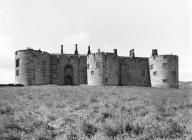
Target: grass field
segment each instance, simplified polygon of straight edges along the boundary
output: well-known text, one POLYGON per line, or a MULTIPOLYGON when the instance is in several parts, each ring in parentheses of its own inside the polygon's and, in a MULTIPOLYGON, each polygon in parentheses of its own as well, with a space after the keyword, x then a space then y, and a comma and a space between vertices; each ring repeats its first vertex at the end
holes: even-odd
POLYGON ((86 139, 99 140, 116 139, 121 140, 125 139, 130 140, 171 139, 192 140, 192 88, 191 84, 187 84, 182 83, 180 89, 164 89, 141 87, 99 87, 77 86, 43 86, 21 87, 4 87, 0 88, 0 139, 8 139, 18 140, 22 139, 31 140, 82 140, 86 139))

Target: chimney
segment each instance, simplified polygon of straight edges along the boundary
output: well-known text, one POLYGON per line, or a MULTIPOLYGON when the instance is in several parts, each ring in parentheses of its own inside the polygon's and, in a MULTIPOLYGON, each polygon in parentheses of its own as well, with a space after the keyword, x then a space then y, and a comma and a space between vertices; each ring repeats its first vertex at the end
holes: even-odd
POLYGON ((134 49, 130 50, 130 57, 133 58, 135 57, 134 49))
POLYGON ((75 44, 75 53, 73 54, 78 55, 78 47, 77 49, 78 44, 75 44))
POLYGON ((90 46, 88 46, 88 51, 87 55, 91 54, 90 46))
POLYGON ((153 49, 152 51, 152 55, 153 57, 158 56, 158 54, 157 49, 153 49))
POLYGON ((114 54, 117 55, 117 49, 114 49, 114 54))
POLYGON ((98 49, 98 53, 100 53, 100 49, 98 49))
POLYGON ((61 45, 61 54, 63 54, 63 45, 61 45))

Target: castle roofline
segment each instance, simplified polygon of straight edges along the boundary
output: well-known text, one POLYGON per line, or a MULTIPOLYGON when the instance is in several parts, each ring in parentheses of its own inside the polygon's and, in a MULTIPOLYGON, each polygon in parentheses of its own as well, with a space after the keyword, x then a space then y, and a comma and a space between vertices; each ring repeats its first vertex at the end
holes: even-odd
MULTIPOLYGON (((53 53, 49 54, 53 56, 56 55, 59 56, 57 55, 63 56, 61 55, 68 56, 77 56, 77 55, 72 54, 68 54, 62 53, 64 54, 56 53, 53 53)), ((78 56, 84 56, 88 56, 85 54, 78 54, 78 56)))
POLYGON ((48 52, 39 50, 35 50, 31 48, 26 48, 28 49, 24 49, 15 51, 15 53, 20 52, 28 52, 26 51, 31 52, 39 52, 43 54, 45 53, 50 54, 48 52))
MULTIPOLYGON (((172 56, 178 57, 178 55, 170 54, 164 54, 162 55, 158 55, 154 57, 166 57, 167 55, 167 57, 172 56)), ((150 58, 155 56, 150 56, 149 58, 150 58)))

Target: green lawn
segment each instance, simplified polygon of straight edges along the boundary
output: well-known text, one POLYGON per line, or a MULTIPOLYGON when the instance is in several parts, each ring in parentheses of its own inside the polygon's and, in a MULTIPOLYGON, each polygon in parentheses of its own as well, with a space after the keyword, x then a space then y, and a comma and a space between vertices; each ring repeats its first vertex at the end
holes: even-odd
POLYGON ((21 87, 4 87, 0 88, 0 139, 6 138, 16 140, 24 139, 31 140, 50 140, 54 139, 59 140, 67 140, 90 139, 95 140, 117 139, 121 140, 125 139, 136 140, 161 139, 185 139, 192 140, 192 86, 187 85, 186 87, 182 85, 181 89, 164 89, 141 87, 111 87, 113 86, 103 87, 75 86, 43 86, 21 87))

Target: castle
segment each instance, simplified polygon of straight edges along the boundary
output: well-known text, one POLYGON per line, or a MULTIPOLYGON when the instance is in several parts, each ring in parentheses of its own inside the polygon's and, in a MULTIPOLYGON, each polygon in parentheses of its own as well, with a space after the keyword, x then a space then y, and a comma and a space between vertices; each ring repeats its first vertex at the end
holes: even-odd
POLYGON ((15 81, 17 84, 30 85, 45 85, 49 84, 60 85, 79 85, 86 84, 95 86, 108 85, 119 86, 117 85, 126 86, 141 86, 170 88, 178 88, 178 56, 174 55, 158 55, 157 51, 156 49, 152 50, 152 54, 151 57, 135 57, 134 49, 130 50, 129 57, 118 56, 116 48, 113 53, 109 53, 101 52, 98 48, 98 52, 92 54, 89 45, 87 54, 81 55, 78 53, 77 44, 75 44, 75 50, 74 54, 63 54, 63 45, 61 45, 61 53, 56 54, 52 54, 38 50, 34 50, 30 48, 23 50, 19 50, 15 52, 15 81))

